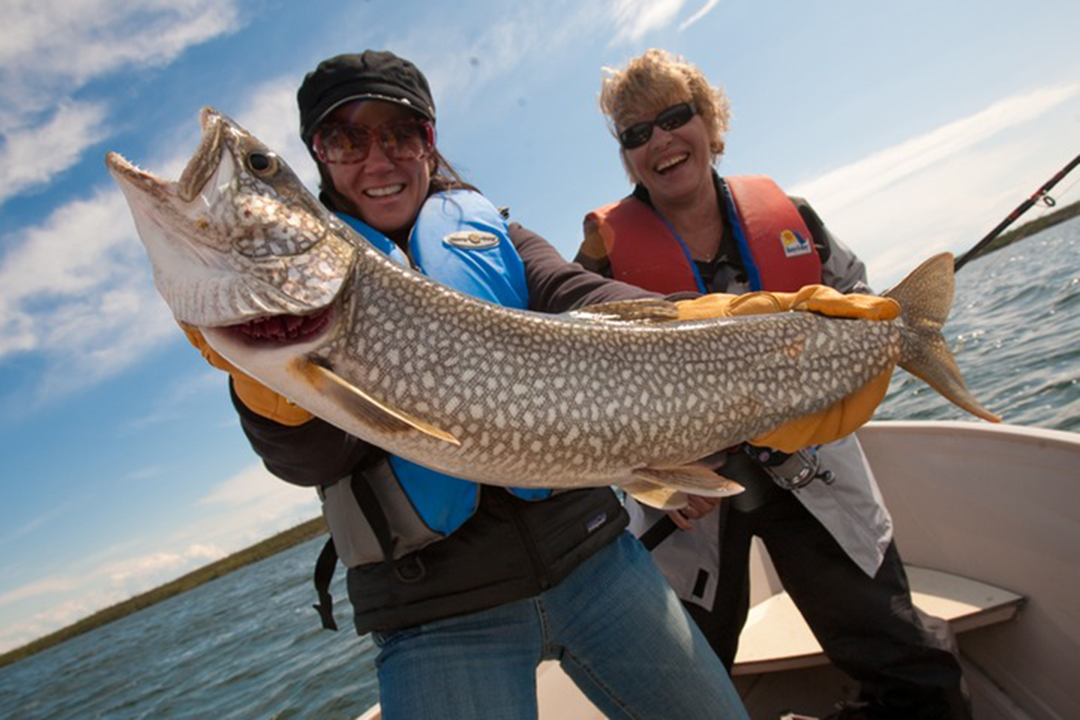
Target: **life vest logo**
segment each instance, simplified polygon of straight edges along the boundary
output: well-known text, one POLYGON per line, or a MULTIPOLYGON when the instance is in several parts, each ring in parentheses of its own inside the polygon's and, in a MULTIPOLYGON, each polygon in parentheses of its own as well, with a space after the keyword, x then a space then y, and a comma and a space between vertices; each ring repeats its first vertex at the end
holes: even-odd
POLYGON ((463 230, 446 235, 443 240, 446 244, 463 249, 472 250, 486 249, 495 247, 499 245, 500 240, 498 236, 492 233, 475 230, 463 230))
POLYGON ((784 229, 780 235, 780 240, 784 250, 785 257, 790 258, 811 254, 812 250, 811 243, 792 230, 784 229))

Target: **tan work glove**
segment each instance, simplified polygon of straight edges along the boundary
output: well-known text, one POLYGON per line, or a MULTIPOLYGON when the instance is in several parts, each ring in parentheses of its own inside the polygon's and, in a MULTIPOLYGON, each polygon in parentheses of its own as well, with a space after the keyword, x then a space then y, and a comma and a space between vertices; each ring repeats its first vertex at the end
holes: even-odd
MULTIPOLYGON (((817 312, 826 316, 873 320, 892 320, 900 315, 900 305, 894 299, 870 295, 845 294, 824 285, 809 285, 793 293, 754 292, 742 295, 715 293, 676 303, 680 320, 689 320, 764 314, 788 311, 802 311, 817 312)), ((828 443, 849 435, 869 420, 886 393, 892 372, 890 368, 835 404, 818 412, 791 420, 770 432, 750 440, 751 444, 791 453, 808 446, 828 443)))
POLYGON ((198 328, 184 323, 179 323, 190 343, 199 350, 209 364, 232 375, 234 391, 247 408, 259 415, 287 426, 299 426, 311 420, 313 415, 265 386, 230 363, 213 349, 209 345, 198 328))
POLYGON ((833 317, 875 320, 892 320, 900 315, 900 304, 892 298, 857 294, 844 294, 830 287, 822 285, 808 285, 796 292, 781 293, 755 292, 739 295, 720 293, 709 294, 690 300, 675 302, 680 320, 689 320, 764 314, 788 311, 810 311, 833 317))

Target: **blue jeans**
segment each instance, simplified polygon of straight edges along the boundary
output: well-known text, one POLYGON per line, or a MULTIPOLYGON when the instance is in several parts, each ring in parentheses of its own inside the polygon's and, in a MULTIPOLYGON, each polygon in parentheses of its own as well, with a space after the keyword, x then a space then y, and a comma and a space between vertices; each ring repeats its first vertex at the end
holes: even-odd
POLYGON ((639 542, 626 533, 590 558, 561 583, 535 597, 462 616, 454 617, 373 637, 381 650, 376 661, 384 720, 466 719, 529 720, 538 717, 536 669, 541 660, 556 659, 581 690, 607 717, 643 720, 749 719, 723 666, 639 542))

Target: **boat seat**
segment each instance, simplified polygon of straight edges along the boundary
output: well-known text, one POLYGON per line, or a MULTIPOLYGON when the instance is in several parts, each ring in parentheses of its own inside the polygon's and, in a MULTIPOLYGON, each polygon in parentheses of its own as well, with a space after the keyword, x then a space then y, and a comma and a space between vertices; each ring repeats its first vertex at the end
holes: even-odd
MULTIPOLYGON (((781 591, 756 604, 751 608, 742 634, 732 674, 738 676, 795 669, 827 664, 827 659, 796 606, 786 592, 781 591)), ((905 565, 915 606, 925 613, 947 620, 955 634, 1012 619, 1023 601, 1023 596, 981 582, 939 571, 905 565)))

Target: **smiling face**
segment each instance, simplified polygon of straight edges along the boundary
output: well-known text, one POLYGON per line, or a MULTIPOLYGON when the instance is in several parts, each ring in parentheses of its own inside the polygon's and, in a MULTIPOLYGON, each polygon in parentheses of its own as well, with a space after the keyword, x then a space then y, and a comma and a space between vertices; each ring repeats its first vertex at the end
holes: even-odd
POLYGON ((620 149, 621 157, 631 181, 645 185, 653 198, 668 196, 676 198, 690 186, 697 186, 699 191, 704 191, 713 165, 724 152, 724 138, 730 119, 729 103, 722 89, 711 85, 699 69, 679 57, 658 49, 651 49, 631 60, 623 70, 608 70, 601 89, 600 106, 616 136, 637 123, 655 120, 660 112, 682 103, 691 102, 695 109, 694 117, 686 124, 668 131, 656 126, 648 142, 631 150, 620 149))
MULTIPOLYGON (((636 148, 622 151, 625 164, 633 179, 646 187, 653 202, 662 206, 687 203, 704 189, 712 188, 712 169, 713 153, 710 147, 710 135, 708 127, 700 115, 696 114, 688 123, 669 131, 656 125, 648 142, 636 148)), ((639 117, 631 117, 625 126, 654 119, 664 107, 650 109, 639 117)))
MULTIPOLYGON (((390 158, 380 142, 373 142, 366 158, 359 163, 345 164, 335 163, 325 165, 337 192, 348 200, 359 218, 372 227, 388 235, 406 231, 411 227, 428 193, 431 176, 431 156, 401 160, 390 158)), ((359 100, 344 105, 336 110, 327 118, 327 122, 360 125, 373 130, 389 122, 416 119, 416 114, 399 104, 375 100, 359 100)))

